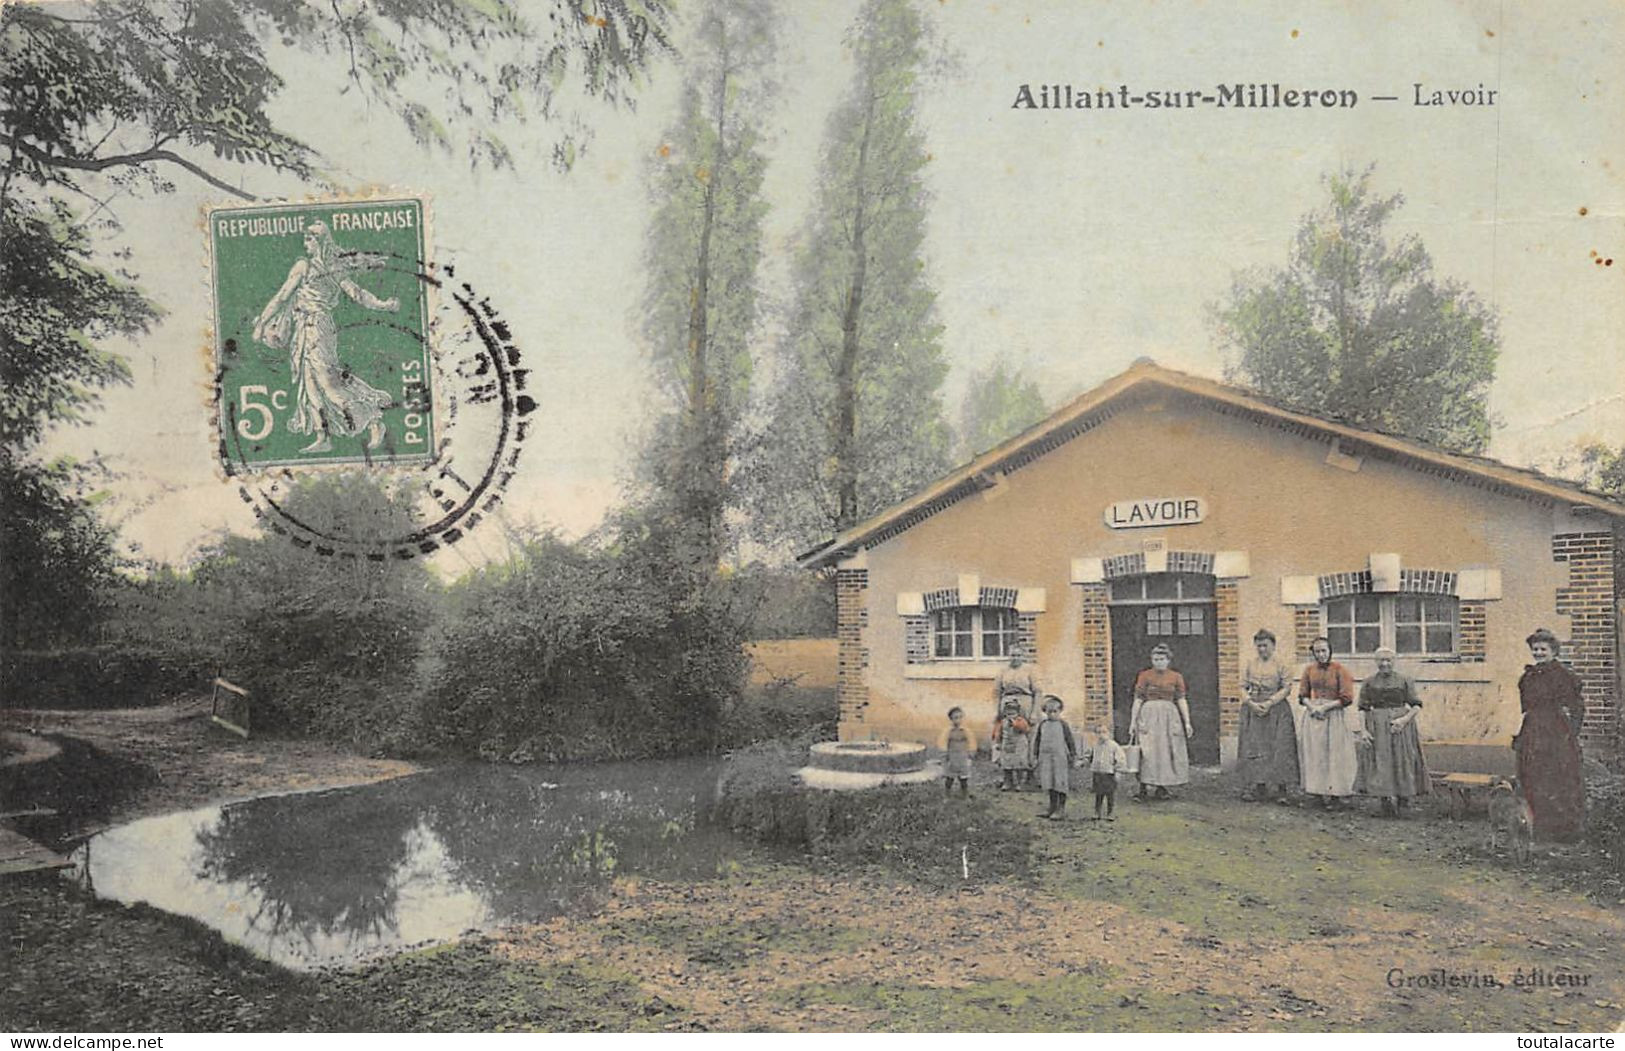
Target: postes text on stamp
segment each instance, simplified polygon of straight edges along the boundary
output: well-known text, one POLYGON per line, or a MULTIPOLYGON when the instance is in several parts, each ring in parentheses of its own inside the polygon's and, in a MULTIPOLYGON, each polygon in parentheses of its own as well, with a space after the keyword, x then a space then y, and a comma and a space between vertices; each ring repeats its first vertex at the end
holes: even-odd
POLYGON ((215 316, 216 397, 221 459, 229 474, 280 466, 356 463, 383 465, 429 462, 436 454, 432 363, 428 341, 428 284, 422 280, 428 250, 423 200, 403 198, 221 208, 208 214, 215 316))

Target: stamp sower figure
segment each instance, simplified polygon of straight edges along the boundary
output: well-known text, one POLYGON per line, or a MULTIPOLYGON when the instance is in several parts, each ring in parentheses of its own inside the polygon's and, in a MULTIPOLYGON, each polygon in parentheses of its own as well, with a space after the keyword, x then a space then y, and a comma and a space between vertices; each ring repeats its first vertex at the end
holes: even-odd
POLYGON ((968 786, 972 771, 972 759, 977 748, 977 743, 973 733, 963 725, 965 711, 956 705, 947 712, 951 724, 942 737, 941 746, 945 754, 944 763, 945 794, 951 795, 954 782, 958 781, 961 797, 968 796, 968 786))
POLYGON ((342 365, 338 356, 338 332, 333 315, 342 295, 373 311, 396 311, 400 306, 397 298, 381 300, 354 283, 350 276, 353 271, 381 266, 383 260, 367 255, 344 257, 324 222, 311 223, 304 238, 306 257, 294 263, 285 282, 262 311, 254 326, 252 338, 270 347, 290 350, 296 409, 287 423, 291 432, 316 436, 301 452, 317 453, 331 450, 330 433, 346 436, 367 432, 367 448, 376 448, 384 438, 383 410, 392 403, 391 395, 370 386, 342 365))
POLYGON ((1380 797, 1383 816, 1395 816, 1408 805, 1412 797, 1429 792, 1430 786, 1416 723, 1422 704, 1412 680, 1394 670, 1396 654, 1391 648, 1382 647, 1375 651, 1379 670, 1361 684, 1358 706, 1364 723, 1357 733, 1359 740, 1359 779, 1365 793, 1380 797))
POLYGON ((1094 820, 1100 820, 1103 802, 1107 821, 1115 821, 1114 808, 1117 785, 1117 774, 1125 768, 1127 758, 1122 746, 1115 741, 1112 735, 1110 716, 1104 716, 1095 728, 1095 741, 1087 752, 1091 774, 1092 789, 1094 794, 1094 820))
MULTIPOLYGON (((1039 719, 1039 703, 1042 697, 1037 669, 1026 662, 1026 654, 1023 647, 1016 645, 1010 649, 1008 665, 1000 670, 995 680, 994 693, 1001 719, 1006 709, 1007 700, 1014 699, 1025 722, 1030 726, 1039 719)), ((1021 774, 1026 783, 1032 783, 1034 764, 1028 736, 1024 732, 1013 741, 999 740, 1001 769, 1021 774)), ((1007 774, 1007 784, 1014 786, 1014 774, 1007 774)))
POLYGON ((1188 740, 1192 733, 1185 680, 1181 674, 1171 668, 1172 654, 1168 646, 1159 643, 1151 652, 1152 667, 1141 671, 1136 680, 1130 720, 1132 741, 1141 747, 1138 800, 1146 800, 1148 787, 1155 787, 1157 799, 1171 798, 1168 788, 1189 783, 1189 763, 1188 740))
POLYGON ((995 724, 992 736, 1003 778, 999 791, 1013 791, 1017 789, 1016 780, 1018 773, 1025 774, 1031 770, 1031 757, 1030 740, 1031 724, 1022 713, 1020 703, 1014 696, 1003 700, 1002 710, 995 724))
POLYGON ((1292 674, 1276 655, 1277 637, 1265 628, 1254 635, 1257 656, 1248 660, 1243 672, 1242 683, 1245 695, 1240 714, 1238 750, 1245 788, 1242 797, 1244 801, 1268 799, 1269 785, 1275 785, 1278 803, 1288 803, 1288 786, 1299 783, 1298 745, 1290 701, 1292 674))
POLYGON ((1534 835, 1542 839, 1573 842, 1583 832, 1585 800, 1580 746, 1576 730, 1586 711, 1578 677, 1557 660, 1561 646, 1553 633, 1541 627, 1526 638, 1534 663, 1525 669, 1519 681, 1520 704, 1523 714, 1521 728, 1513 740, 1519 781, 1531 811, 1534 835))
POLYGON ((1044 718, 1037 724, 1033 734, 1033 752, 1041 785, 1049 794, 1049 806, 1043 817, 1058 820, 1063 816, 1070 788, 1070 769, 1078 754, 1076 739, 1070 726, 1059 717, 1064 706, 1059 696, 1049 695, 1043 701, 1044 718))
POLYGON ((1304 668, 1299 685, 1299 702, 1308 712, 1300 731, 1302 783, 1305 792, 1319 799, 1321 806, 1327 809, 1340 809, 1345 798, 1353 795, 1358 775, 1355 721, 1346 714, 1354 701, 1354 679, 1346 668, 1333 660, 1329 639, 1319 636, 1311 645, 1312 661, 1304 668))

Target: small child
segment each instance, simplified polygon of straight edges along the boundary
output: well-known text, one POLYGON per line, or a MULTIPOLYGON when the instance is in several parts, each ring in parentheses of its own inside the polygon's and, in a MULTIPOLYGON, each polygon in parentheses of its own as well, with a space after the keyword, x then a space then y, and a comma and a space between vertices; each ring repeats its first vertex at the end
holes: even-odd
POLYGON ((1096 741, 1088 752, 1094 796, 1094 820, 1101 820, 1102 803, 1104 803, 1107 821, 1115 821, 1114 810, 1115 795, 1117 787, 1117 775, 1126 765, 1126 755, 1122 747, 1112 738, 1109 719, 1102 719, 1095 727, 1096 741))
POLYGON ((992 733, 993 744, 997 754, 996 764, 1003 773, 999 791, 1017 791, 1017 772, 1031 772, 1031 725, 1021 712, 1020 703, 1013 696, 1004 700, 999 717, 994 726, 992 733))
POLYGON ((972 732, 963 726, 964 710, 957 706, 949 710, 950 727, 943 733, 941 747, 945 753, 944 766, 945 795, 951 796, 954 782, 957 778, 961 797, 968 797, 968 787, 972 769, 972 758, 977 748, 977 743, 972 732))
POLYGON ((1049 809, 1041 816, 1058 821, 1063 817, 1069 790, 1069 771, 1078 753, 1075 737, 1071 728, 1059 717, 1064 705, 1060 698, 1054 695, 1047 695, 1043 704, 1044 717, 1034 730, 1032 750, 1042 787, 1049 793, 1049 809))

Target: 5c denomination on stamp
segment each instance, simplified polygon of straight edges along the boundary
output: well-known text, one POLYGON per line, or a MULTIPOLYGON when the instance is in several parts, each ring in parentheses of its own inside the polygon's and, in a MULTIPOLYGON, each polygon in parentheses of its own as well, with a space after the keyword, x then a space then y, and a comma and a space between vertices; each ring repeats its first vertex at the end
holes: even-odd
POLYGON ((356 463, 385 465, 428 462, 436 455, 433 376, 427 332, 429 323, 428 283, 422 280, 428 255, 424 202, 417 197, 222 208, 208 214, 215 316, 217 418, 222 461, 229 474, 280 466, 356 463))

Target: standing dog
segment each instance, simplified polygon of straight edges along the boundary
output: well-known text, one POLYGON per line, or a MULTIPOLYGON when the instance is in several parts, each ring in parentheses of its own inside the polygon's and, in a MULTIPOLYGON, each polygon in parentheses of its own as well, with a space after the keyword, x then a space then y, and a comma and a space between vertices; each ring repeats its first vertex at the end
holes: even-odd
POLYGON ((1505 832, 1514 860, 1521 865, 1527 863, 1531 853, 1533 836, 1531 811, 1515 778, 1501 780, 1492 788, 1488 806, 1489 826, 1489 849, 1492 854, 1498 852, 1500 839, 1505 832))

